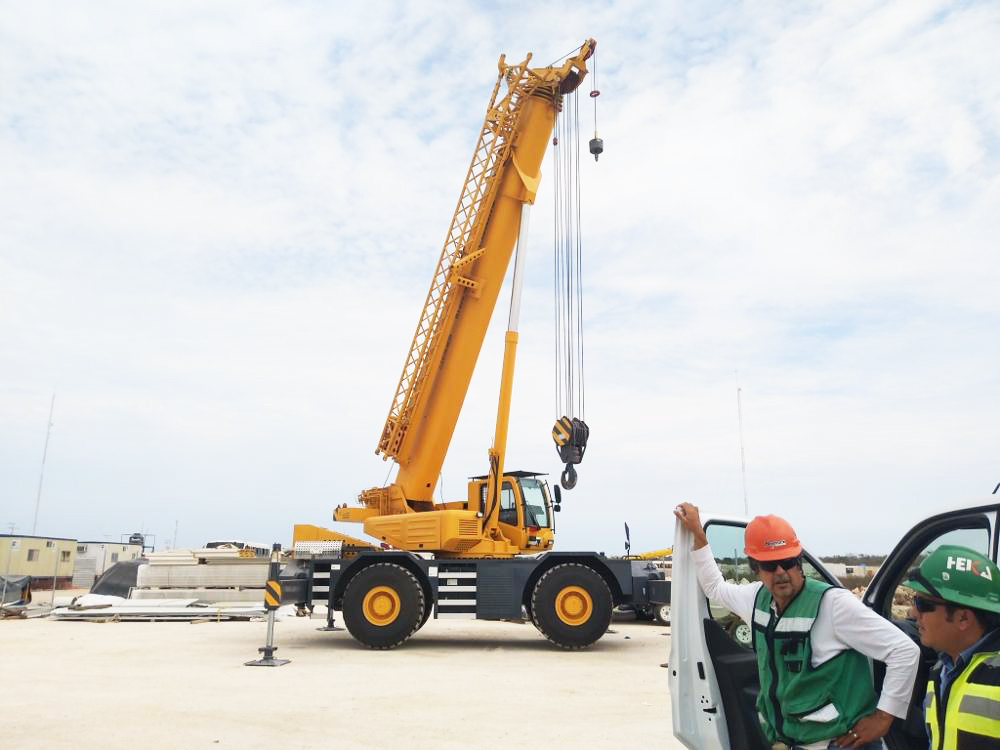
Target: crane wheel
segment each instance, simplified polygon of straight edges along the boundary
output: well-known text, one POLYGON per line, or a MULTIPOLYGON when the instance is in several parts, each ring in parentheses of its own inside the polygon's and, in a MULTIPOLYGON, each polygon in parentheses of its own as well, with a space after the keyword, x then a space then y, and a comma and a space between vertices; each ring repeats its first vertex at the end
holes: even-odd
POLYGON ((424 612, 422 617, 417 627, 417 630, 421 629, 426 623, 430 618, 432 613, 433 607, 425 604, 424 612))
POLYGON ((353 637, 365 646, 375 649, 389 649, 399 645, 412 635, 425 621, 426 604, 423 589, 413 573, 402 566, 392 563, 378 563, 362 569, 348 583, 344 594, 342 610, 345 624, 353 637))
POLYGON ((533 623, 542 634, 559 647, 569 650, 586 648, 598 640, 606 631, 610 624, 613 607, 613 598, 607 583, 601 575, 591 568, 577 563, 567 563, 555 566, 544 573, 537 582, 532 593, 530 610, 533 623))

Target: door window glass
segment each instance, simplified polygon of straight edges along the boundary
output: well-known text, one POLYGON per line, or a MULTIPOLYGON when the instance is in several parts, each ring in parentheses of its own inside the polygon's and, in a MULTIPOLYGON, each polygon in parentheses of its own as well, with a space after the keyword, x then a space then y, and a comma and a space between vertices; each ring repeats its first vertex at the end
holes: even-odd
POLYGON ((502 488, 500 502, 499 521, 503 523, 514 525, 518 525, 517 511, 513 489, 509 482, 505 482, 502 488))
POLYGON ((901 580, 897 582, 892 598, 891 613, 886 613, 893 619, 910 619, 910 609, 913 599, 913 590, 904 585, 907 571, 918 566, 932 553, 943 545, 958 545, 970 548, 988 557, 989 531, 986 526, 976 528, 953 529, 935 538, 920 551, 906 566, 901 580))
POLYGON ((806 578, 812 578, 818 581, 829 583, 831 582, 816 568, 806 555, 803 555, 802 560, 802 567, 803 573, 806 578))
MULTIPOLYGON (((707 525, 706 533, 711 548, 724 578, 728 582, 742 584, 754 582, 758 579, 755 573, 750 569, 748 557, 744 554, 744 527, 740 525, 714 524, 707 525)), ((727 608, 717 603, 709 601, 710 616, 738 643, 749 648, 752 641, 752 633, 749 625, 727 608)))
POLYGON ((521 480, 521 487, 524 500, 526 525, 530 527, 545 528, 550 525, 547 510, 547 505, 543 482, 535 478, 526 477, 521 480))

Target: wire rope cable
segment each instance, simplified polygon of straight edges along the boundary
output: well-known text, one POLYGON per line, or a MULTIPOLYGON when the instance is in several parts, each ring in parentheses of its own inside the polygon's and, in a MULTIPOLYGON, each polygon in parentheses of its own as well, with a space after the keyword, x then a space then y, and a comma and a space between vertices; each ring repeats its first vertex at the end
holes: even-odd
POLYGON ((583 357, 582 258, 580 161, 579 100, 575 92, 564 97, 562 110, 557 116, 554 156, 555 188, 554 241, 555 343, 555 397, 557 418, 561 415, 583 419, 585 402, 583 357))

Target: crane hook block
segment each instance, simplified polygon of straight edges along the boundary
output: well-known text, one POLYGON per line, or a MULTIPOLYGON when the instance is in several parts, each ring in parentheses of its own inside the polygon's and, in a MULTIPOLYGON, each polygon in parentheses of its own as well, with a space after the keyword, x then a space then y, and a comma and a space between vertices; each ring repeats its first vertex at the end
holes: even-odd
POLYGON ((596 162, 598 159, 600 154, 603 153, 603 140, 595 136, 595 137, 589 141, 589 147, 590 153, 594 155, 596 162))
POLYGON ((561 478, 561 483, 564 489, 572 489, 575 485, 577 476, 573 465, 578 464, 582 461, 589 436, 589 426, 581 419, 564 416, 557 420, 552 430, 552 434, 560 459, 566 466, 561 478))

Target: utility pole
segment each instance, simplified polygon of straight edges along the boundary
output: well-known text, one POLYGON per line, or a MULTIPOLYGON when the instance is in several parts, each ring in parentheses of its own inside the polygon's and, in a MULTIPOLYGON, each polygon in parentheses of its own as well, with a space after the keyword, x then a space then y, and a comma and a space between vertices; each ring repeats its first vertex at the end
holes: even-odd
POLYGON ((53 394, 50 406, 50 412, 48 421, 46 438, 43 453, 37 497, 33 524, 32 529, 32 536, 36 535, 38 515, 43 482, 45 462, 47 454, 47 448, 51 431, 53 424, 52 420, 54 408, 55 393, 53 394))

